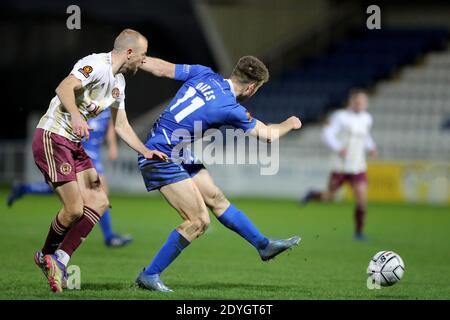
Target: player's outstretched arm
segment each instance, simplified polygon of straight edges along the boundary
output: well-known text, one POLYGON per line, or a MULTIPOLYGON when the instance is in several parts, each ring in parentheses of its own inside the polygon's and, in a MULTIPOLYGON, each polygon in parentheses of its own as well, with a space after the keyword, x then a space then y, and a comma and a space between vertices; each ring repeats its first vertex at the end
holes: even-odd
POLYGON ((81 115, 75 101, 75 95, 74 91, 82 88, 82 82, 73 75, 69 75, 59 84, 55 91, 59 99, 71 116, 71 120, 73 131, 75 134, 81 137, 86 137, 86 139, 89 139, 89 132, 90 128, 88 127, 87 123, 81 115))
POLYGON ((290 132, 290 131, 300 129, 302 125, 301 120, 297 117, 293 116, 278 124, 273 124, 267 125, 257 119, 256 125, 253 130, 250 131, 250 134, 258 138, 266 141, 270 143, 271 142, 280 138, 290 132))
POLYGON ((143 155, 146 159, 150 159, 166 161, 168 159, 167 155, 159 151, 155 150, 150 150, 143 144, 134 131, 130 125, 127 118, 125 110, 121 109, 111 108, 112 122, 113 120, 115 131, 121 138, 126 143, 134 150, 143 155))
POLYGON ((143 63, 140 67, 141 70, 146 71, 158 77, 164 77, 172 79, 174 79, 175 75, 175 64, 166 61, 161 59, 149 57, 147 56, 143 63))

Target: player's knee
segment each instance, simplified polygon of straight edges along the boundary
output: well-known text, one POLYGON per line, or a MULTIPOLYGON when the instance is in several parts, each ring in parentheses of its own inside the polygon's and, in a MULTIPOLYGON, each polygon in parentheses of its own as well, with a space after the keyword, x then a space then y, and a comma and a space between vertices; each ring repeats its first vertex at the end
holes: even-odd
POLYGON ((99 175, 97 175, 97 176, 94 180, 90 182, 90 188, 96 190, 102 189, 103 188, 101 182, 99 175))
POLYGON ((107 193, 101 193, 101 197, 100 195, 97 200, 97 204, 98 210, 101 212, 97 212, 101 215, 108 209, 110 205, 109 200, 106 194, 107 193))
POLYGON ((218 211, 222 212, 229 206, 229 202, 225 196, 220 190, 216 190, 211 196, 208 200, 208 205, 214 212, 218 211))
POLYGON ((200 225, 200 230, 202 234, 207 230, 210 224, 210 220, 209 215, 205 214, 207 215, 203 216, 199 219, 200 222, 199 227, 200 225))
POLYGON ((98 190, 96 193, 93 189, 89 194, 89 195, 85 200, 85 205, 90 208, 95 210, 100 216, 108 209, 110 204, 108 198, 106 194, 103 190, 98 190))
POLYGON ((204 216, 201 216, 191 221, 190 225, 188 229, 192 230, 192 233, 197 237, 201 236, 207 229, 210 223, 210 220, 208 215, 204 216))

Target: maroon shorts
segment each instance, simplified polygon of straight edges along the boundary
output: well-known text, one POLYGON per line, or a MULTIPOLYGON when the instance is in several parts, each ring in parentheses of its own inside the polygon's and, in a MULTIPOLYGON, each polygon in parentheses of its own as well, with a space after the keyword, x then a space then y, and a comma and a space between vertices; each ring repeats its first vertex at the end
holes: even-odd
POLYGON ((86 153, 81 143, 74 142, 62 136, 40 128, 35 129, 32 145, 32 150, 35 162, 37 166, 44 176, 46 181, 55 183, 61 182, 77 181, 76 174, 77 173, 94 167, 92 161, 86 153))
POLYGON ((367 183, 367 177, 366 172, 355 174, 346 173, 332 172, 330 176, 329 184, 329 188, 334 191, 340 188, 344 182, 349 182, 352 186, 357 183, 367 183))

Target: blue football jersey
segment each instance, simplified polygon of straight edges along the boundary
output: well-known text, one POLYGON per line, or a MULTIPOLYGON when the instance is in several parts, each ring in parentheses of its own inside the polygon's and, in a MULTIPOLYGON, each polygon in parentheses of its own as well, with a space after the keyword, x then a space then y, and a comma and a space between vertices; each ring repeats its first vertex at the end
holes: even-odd
POLYGON ((104 141, 106 137, 107 132, 111 116, 110 110, 108 109, 100 113, 97 117, 89 119, 87 123, 89 127, 93 129, 93 131, 90 131, 90 140, 83 140, 82 144, 84 148, 90 157, 94 159, 99 157, 98 154, 104 141))
MULTIPOLYGON (((154 125, 147 138, 145 145, 150 149, 155 149, 164 152, 170 157, 174 147, 181 142, 192 142, 198 137, 194 136, 195 125, 201 125, 202 133, 211 128, 217 128, 226 125, 246 131, 255 127, 256 121, 242 105, 238 103, 229 81, 207 67, 199 65, 176 65, 175 74, 175 79, 185 82, 154 125)), ((142 156, 139 161, 141 166, 146 164, 142 156)))

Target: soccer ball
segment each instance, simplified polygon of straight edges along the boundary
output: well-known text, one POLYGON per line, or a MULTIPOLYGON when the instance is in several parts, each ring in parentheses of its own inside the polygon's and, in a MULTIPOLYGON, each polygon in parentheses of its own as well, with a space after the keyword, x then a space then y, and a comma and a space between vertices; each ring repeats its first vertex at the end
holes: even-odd
POLYGON ((367 270, 367 272, 373 284, 377 284, 383 286, 391 286, 400 281, 403 276, 405 268, 404 263, 402 259, 399 255, 392 251, 381 251, 376 253, 369 263, 367 270))

